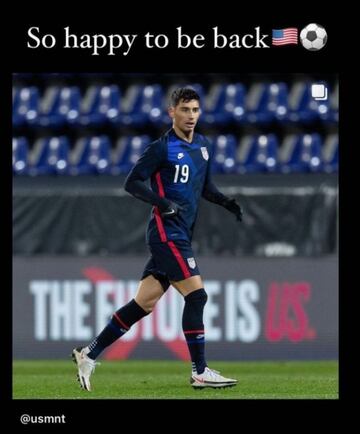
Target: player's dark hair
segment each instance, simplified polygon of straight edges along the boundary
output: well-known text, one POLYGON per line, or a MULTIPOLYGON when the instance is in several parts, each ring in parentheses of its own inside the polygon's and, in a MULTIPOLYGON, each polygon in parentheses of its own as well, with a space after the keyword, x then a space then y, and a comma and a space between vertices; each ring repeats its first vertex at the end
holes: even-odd
POLYGON ((188 88, 184 87, 185 88, 179 88, 174 91, 171 96, 170 100, 170 104, 172 107, 176 107, 181 101, 188 102, 191 100, 195 100, 200 101, 200 97, 198 93, 194 90, 192 88, 188 88))

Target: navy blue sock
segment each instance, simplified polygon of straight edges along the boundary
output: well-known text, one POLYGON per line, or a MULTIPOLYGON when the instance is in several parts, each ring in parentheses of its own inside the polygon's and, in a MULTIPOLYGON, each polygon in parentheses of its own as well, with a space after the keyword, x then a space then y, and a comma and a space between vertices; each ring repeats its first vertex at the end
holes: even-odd
POLYGON ((203 320, 203 312, 207 299, 207 295, 204 289, 202 288, 192 292, 184 297, 185 303, 182 320, 183 331, 185 336, 191 357, 192 363, 198 374, 202 373, 207 365, 205 359, 205 334, 203 320))
POLYGON ((101 352, 128 331, 130 327, 142 318, 148 314, 138 305, 134 299, 132 300, 114 313, 110 321, 107 325, 88 347, 90 352, 86 355, 92 359, 96 359, 101 352))

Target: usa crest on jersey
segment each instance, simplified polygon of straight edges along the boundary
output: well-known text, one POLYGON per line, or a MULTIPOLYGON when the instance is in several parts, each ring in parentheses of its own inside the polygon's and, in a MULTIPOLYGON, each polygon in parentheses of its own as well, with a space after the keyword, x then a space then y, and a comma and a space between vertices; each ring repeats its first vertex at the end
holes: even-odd
POLYGON ((191 258, 187 258, 187 263, 188 261, 189 266, 191 269, 195 269, 196 265, 195 259, 193 257, 191 258))
POLYGON ((209 159, 209 155, 206 147, 201 147, 200 150, 201 148, 202 155, 205 160, 208 160, 209 159))

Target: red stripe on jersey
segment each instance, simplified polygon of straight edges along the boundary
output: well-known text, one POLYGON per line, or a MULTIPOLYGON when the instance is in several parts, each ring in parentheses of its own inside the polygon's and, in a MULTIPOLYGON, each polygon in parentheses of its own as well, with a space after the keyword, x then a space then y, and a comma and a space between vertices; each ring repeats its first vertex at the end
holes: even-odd
MULTIPOLYGON (((160 239, 162 242, 166 242, 167 240, 166 232, 163 223, 158 207, 155 207, 154 212, 156 224, 160 235, 160 239)), ((155 175, 156 182, 157 184, 160 197, 165 197, 164 189, 162 183, 160 175, 160 172, 157 172, 155 175)))
POLYGON ((159 193, 160 197, 165 197, 165 194, 163 186, 161 179, 160 172, 157 172, 155 176, 156 177, 156 181, 159 189, 159 193))
POLYGON ((180 252, 172 240, 167 243, 168 244, 178 263, 183 273, 185 279, 191 277, 191 273, 190 273, 184 260, 180 252))
POLYGON ((166 242, 167 241, 167 237, 160 214, 159 210, 156 206, 154 212, 156 224, 160 235, 160 238, 162 242, 166 242))

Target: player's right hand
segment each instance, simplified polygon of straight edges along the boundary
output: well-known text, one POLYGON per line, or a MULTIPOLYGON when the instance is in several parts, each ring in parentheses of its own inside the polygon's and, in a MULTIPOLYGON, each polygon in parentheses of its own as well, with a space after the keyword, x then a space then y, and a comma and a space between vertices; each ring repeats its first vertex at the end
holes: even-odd
POLYGON ((169 201, 169 204, 167 208, 161 211, 161 216, 164 218, 170 218, 175 216, 179 214, 179 212, 183 211, 184 209, 183 207, 176 203, 171 201, 169 201))

